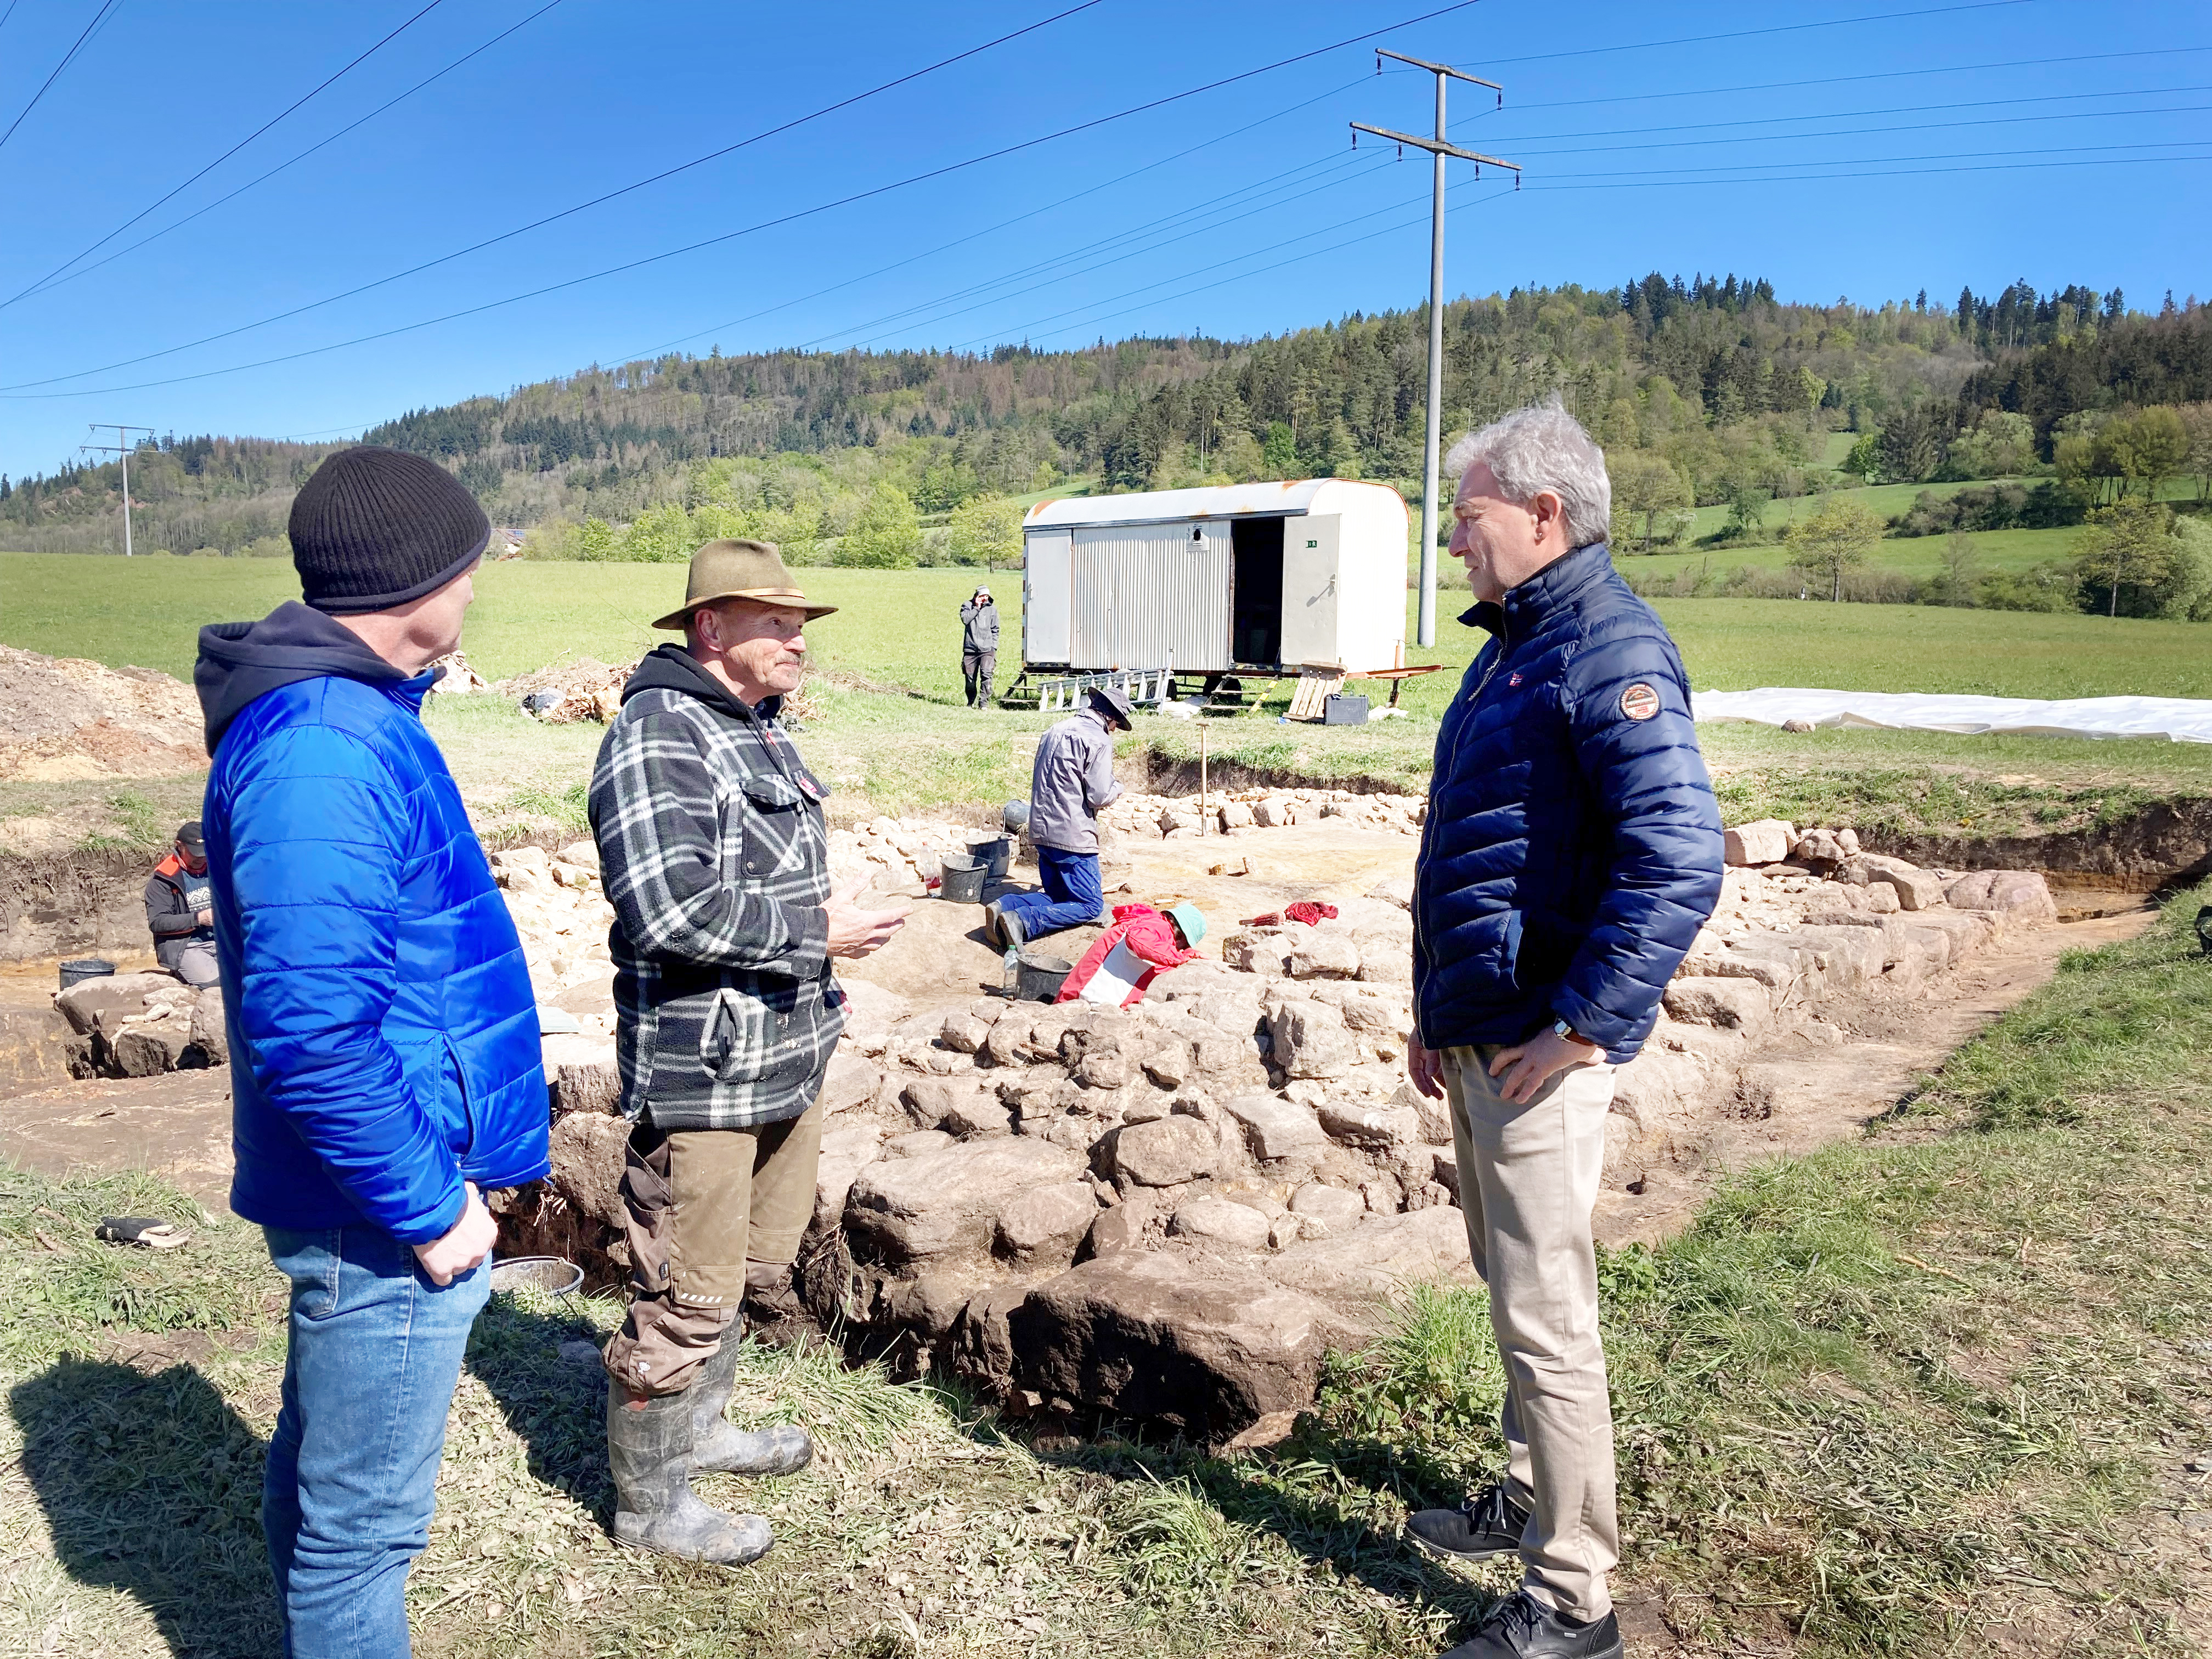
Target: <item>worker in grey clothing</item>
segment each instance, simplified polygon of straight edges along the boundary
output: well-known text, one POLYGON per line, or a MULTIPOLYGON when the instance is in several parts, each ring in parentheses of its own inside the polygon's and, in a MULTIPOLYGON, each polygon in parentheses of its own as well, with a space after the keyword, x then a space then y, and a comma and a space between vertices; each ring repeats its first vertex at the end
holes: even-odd
POLYGON ((962 664, 967 704, 970 708, 988 706, 994 696, 993 686, 1000 635, 1000 618, 988 587, 979 586, 959 612, 963 632, 962 664))
POLYGON ((1131 730, 1133 708, 1125 694, 1109 686, 1090 689, 1089 707, 1048 728, 1040 743, 1034 763, 1029 832, 1037 851, 1042 891, 1005 895, 986 908, 985 936, 1002 949, 1017 949, 1032 938, 1098 921, 1104 910, 1096 814, 1123 793, 1114 777, 1112 732, 1131 730))

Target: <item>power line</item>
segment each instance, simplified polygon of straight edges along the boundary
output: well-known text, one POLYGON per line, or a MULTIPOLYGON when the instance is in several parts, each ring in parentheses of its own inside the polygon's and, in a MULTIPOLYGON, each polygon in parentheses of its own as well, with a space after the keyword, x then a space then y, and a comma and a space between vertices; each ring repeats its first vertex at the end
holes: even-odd
MULTIPOLYGON (((1401 28, 1474 5, 1477 0, 1456 0, 1454 3, 1425 14, 1139 105, 900 179, 673 249, 502 299, 343 342, 221 369, 140 384, 145 386, 175 384, 291 361, 386 337, 521 301, 695 252, 974 167, 1193 97, 1401 28)), ((94 375, 155 360, 274 324, 386 284, 483 248, 653 181, 650 179, 503 235, 325 298, 187 343, 97 368, 0 387, 0 396, 19 395, 32 388, 94 375)), ((936 64, 757 135, 717 154, 722 155, 800 125, 969 56, 1102 2, 1085 0, 1081 5, 936 64)), ((659 179, 700 163, 696 161, 654 177, 659 179)))
POLYGON ((442 3, 444 0, 429 0, 427 4, 353 59, 176 186, 47 274, 0 304, 3 310, 52 283, 55 277, 165 204, 337 82, 442 3))
MULTIPOLYGON (((1734 137, 1707 139, 1679 139, 1652 143, 1600 145, 1557 149, 1523 149, 1523 154, 1534 155, 1573 155, 1638 152, 1753 143, 1793 143, 1833 137, 1873 136, 2094 118, 2128 118, 2178 112, 2206 112, 2212 106, 2190 106, 2126 111, 2063 112, 1962 121, 1907 124, 1874 128, 1834 129, 1812 132, 1734 137)), ((1561 137, 1575 137, 1582 135, 1556 135, 1561 137)))
POLYGON ((1267 115, 1062 198, 862 274, 641 350, 614 355, 609 361, 625 362, 652 358, 677 346, 695 341, 905 267, 999 232, 1150 172, 1368 83, 1370 76, 1364 75, 1309 99, 1273 110, 1267 115))
MULTIPOLYGON (((1530 190, 1590 190, 1696 187, 1912 176, 2153 164, 2164 165, 2212 161, 2212 150, 2202 155, 2115 157, 2091 160, 2042 160, 1984 166, 1893 168, 1875 172, 1859 171, 1823 173, 1796 173, 1757 179, 1723 178, 1655 179, 1621 179, 1613 174, 1560 175, 1564 179, 1602 179, 1611 182, 1587 184, 1545 181, 1529 185, 1530 190)), ((1911 161, 1925 158, 1905 157, 1882 161, 1911 161)), ((2039 152, 1993 152, 1996 154, 2043 154, 2039 152)))
MULTIPOLYGON (((2181 86, 1964 101, 1929 106, 1886 106, 1863 110, 1741 118, 1726 121, 1693 122, 1626 129, 1594 130, 1577 132, 1533 134, 1498 141, 1520 143, 1543 143, 1559 139, 1618 137, 1772 125, 1829 119, 1861 118, 1901 113, 1931 114, 1954 111, 2102 99, 2174 95, 2212 91, 2212 83, 2181 86)), ((2114 115, 2171 112, 2166 111, 2124 109, 2087 113, 2114 115)), ((1765 137, 1783 138, 1813 135, 1773 134, 1765 137)))
MULTIPOLYGON (((2027 150, 1936 153, 1920 155, 1868 157, 1828 157, 1799 162, 1764 162, 1735 167, 1658 168, 1659 173, 1723 175, 1772 171, 1774 178, 1745 182, 1790 182, 1801 174, 1779 173, 1777 169, 1847 166, 1883 166, 1901 162, 2007 158, 2048 155, 2047 150, 2027 150)), ((2207 139, 2169 141, 2147 141, 2133 143, 2070 148, 2069 155, 2097 150, 2171 149, 2207 143, 2207 139)), ((1613 172, 1549 175, 1546 187, 1552 187, 1552 181, 1616 178, 1613 172)), ((2114 160, 2168 161, 2207 159, 2201 156, 2142 156, 2114 160)), ((1944 168, 1933 171, 1969 171, 2004 169, 1944 168)), ((2053 160, 2041 164, 2053 166, 2075 164, 2053 160)), ((1821 174, 1816 177, 1851 176, 1821 174)), ((1683 182, 1699 182, 1687 178, 1683 182)))
POLYGON ((1784 90, 1940 75, 1977 73, 2021 67, 2081 64, 2147 57, 2165 57, 2212 52, 2212 45, 2062 57, 1994 61, 1980 64, 1863 73, 1851 76, 1825 76, 1805 80, 1596 97, 1577 97, 1577 106, 1730 94, 1771 90, 1784 90))
POLYGON ((121 0, 105 0, 100 9, 25 106, 4 132, 0 134, 0 147, 4 147, 25 119, 39 104, 54 82, 74 58, 94 32, 119 3, 121 0))
POLYGON ((1496 67, 1693 44, 1703 44, 1881 21, 1896 21, 2034 3, 2036 0, 1974 0, 1967 3, 1668 40, 1577 49, 1506 58, 1484 58, 1486 66, 1496 67))
POLYGON ((246 192, 335 142, 488 51, 562 3, 562 0, 551 0, 494 37, 334 132, 234 189, 156 231, 58 279, 46 278, 0 306, 2 309, 15 301, 76 280, 161 238, 246 192))

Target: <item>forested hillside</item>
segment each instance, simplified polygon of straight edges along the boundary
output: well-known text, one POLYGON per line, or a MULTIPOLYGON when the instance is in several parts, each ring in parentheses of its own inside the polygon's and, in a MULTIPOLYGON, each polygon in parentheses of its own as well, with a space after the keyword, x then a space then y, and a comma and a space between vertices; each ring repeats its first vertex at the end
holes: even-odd
MULTIPOLYGON (((1360 316, 1260 341, 1133 339, 1071 352, 781 352, 635 362, 398 416, 363 435, 440 459, 477 493, 496 523, 528 528, 539 556, 661 557, 702 532, 775 534, 800 559, 845 552, 865 562, 908 562, 926 550, 918 519, 961 509, 963 520, 926 544, 934 556, 1004 549, 1006 519, 977 505, 1085 477, 1109 490, 1317 473, 1417 480, 1425 373, 1425 312, 1414 309, 1360 316)), ((2195 301, 2148 314, 2077 284, 2044 295, 2021 282, 1991 300, 1821 306, 1782 303, 1766 282, 1653 275, 1614 289, 1528 289, 1453 302, 1446 311, 1445 424, 1456 429, 1556 391, 1613 456, 1621 507, 1644 536, 1663 538, 1693 503, 1759 503, 1821 488, 1840 464, 1870 481, 1972 478, 2100 465, 2094 434, 2108 416, 2142 404, 2200 405, 2212 398, 2212 312, 2195 301)), ((133 457, 131 479, 139 546, 181 551, 277 553, 291 492, 332 446, 203 437, 150 441, 133 457)), ((112 463, 0 483, 0 547, 94 552, 119 548, 119 468, 112 463)))

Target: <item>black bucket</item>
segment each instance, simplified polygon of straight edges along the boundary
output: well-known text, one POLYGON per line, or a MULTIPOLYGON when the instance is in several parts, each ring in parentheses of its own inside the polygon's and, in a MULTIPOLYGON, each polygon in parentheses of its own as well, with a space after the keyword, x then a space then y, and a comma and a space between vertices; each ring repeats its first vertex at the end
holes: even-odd
POLYGON ((104 959, 88 958, 65 961, 59 964, 59 989, 65 991, 76 985, 87 980, 112 975, 115 971, 114 963, 104 959))
POLYGON ((1023 951, 1018 960, 1017 999, 1048 1002, 1056 1000, 1073 965, 1070 961, 1039 951, 1023 951))
POLYGON ((1013 844, 1010 837, 998 836, 969 842, 969 853, 971 857, 983 863, 988 881, 1003 881, 1006 877, 1012 858, 1013 844))
POLYGON ((946 854, 943 860, 940 878, 939 897, 949 902, 969 903, 980 903, 988 874, 987 866, 975 859, 956 854, 946 854))

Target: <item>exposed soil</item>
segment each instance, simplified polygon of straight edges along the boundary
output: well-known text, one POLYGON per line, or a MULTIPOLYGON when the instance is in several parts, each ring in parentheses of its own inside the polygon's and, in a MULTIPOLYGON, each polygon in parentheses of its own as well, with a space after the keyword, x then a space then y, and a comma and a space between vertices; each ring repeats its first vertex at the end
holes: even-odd
POLYGON ((1818 1016, 1796 1030, 1782 1030, 1743 1071, 1735 1097, 1709 1111, 1696 1138, 1672 1147, 1673 1159, 1609 1174, 1595 1213, 1598 1237, 1608 1244, 1656 1241, 1686 1226, 1722 1174, 1759 1161, 1798 1154, 1861 1133, 1911 1097, 1921 1080, 1956 1048, 2051 977, 2065 950, 2094 947, 2137 936, 2155 920, 2156 911, 2140 904, 2121 915, 2014 932, 1954 971, 1913 988, 1880 984, 1823 1006, 1818 1016))
POLYGON ((168 675, 135 667, 112 669, 89 660, 53 658, 14 647, 0 647, 0 779, 58 781, 161 776, 194 769, 206 764, 200 709, 191 687, 168 675))
POLYGON ((72 1082, 0 1100, 0 1153, 31 1170, 57 1177, 77 1171, 149 1170, 161 1175, 212 1209, 226 1205, 233 1164, 228 1072, 220 1068, 175 1072, 147 1078, 72 1082))

